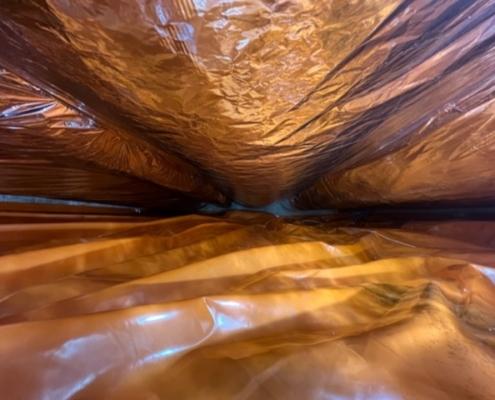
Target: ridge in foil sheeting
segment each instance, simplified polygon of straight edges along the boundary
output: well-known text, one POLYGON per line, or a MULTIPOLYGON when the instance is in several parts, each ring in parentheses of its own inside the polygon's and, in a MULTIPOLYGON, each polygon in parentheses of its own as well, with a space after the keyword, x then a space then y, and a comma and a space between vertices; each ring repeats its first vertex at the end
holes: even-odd
POLYGON ((289 221, 266 214, 235 212, 222 218, 195 215, 157 220, 106 220, 103 215, 91 222, 10 224, 0 224, 0 273, 2 282, 0 300, 0 388, 5 398, 106 398, 110 399, 169 398, 194 399, 271 398, 414 399, 494 399, 495 358, 493 328, 495 321, 494 222, 470 221, 408 222, 399 227, 359 226, 330 218, 289 221))
MULTIPOLYGON (((19 99, 18 117, 31 117, 20 126, 29 127, 35 117, 37 136, 30 132, 31 140, 56 146, 75 164, 85 162, 105 170, 162 186, 173 193, 161 193, 164 208, 180 207, 180 201, 167 203, 169 196, 191 197, 207 202, 226 204, 230 201, 250 207, 263 207, 282 199, 291 199, 298 209, 362 207, 384 204, 440 202, 465 204, 495 200, 493 112, 495 68, 495 2, 455 0, 271 1, 109 0, 72 1, 52 0, 29 2, 1 2, 0 9, 1 64, 23 81, 24 88, 37 87, 56 98, 40 100, 31 94, 19 99), (81 120, 90 121, 94 127, 81 129, 81 120), (66 129, 59 128, 65 119, 66 129)), ((132 184, 113 179, 119 188, 132 184)), ((116 189, 115 200, 124 195, 116 189)), ((26 166, 15 166, 21 173, 26 166)), ((62 195, 72 191, 62 188, 62 195)), ((65 174, 82 174, 71 170, 65 174)))

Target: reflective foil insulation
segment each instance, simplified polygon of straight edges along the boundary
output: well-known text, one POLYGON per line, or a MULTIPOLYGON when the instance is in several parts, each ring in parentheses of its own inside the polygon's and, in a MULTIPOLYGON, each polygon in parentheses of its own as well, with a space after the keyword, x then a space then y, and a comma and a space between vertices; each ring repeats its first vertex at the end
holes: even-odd
POLYGON ((495 399, 495 351, 495 117, 495 0, 1 0, 0 15, 0 394, 9 399, 495 399))

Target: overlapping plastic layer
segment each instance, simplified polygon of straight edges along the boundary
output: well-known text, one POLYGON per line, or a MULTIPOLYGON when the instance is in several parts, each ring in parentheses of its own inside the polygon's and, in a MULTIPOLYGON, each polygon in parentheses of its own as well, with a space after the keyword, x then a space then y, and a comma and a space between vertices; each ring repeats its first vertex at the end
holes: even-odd
MULTIPOLYGON (((40 0, 29 2, 3 2, 0 6, 0 34, 2 38, 1 64, 88 116, 102 127, 96 148, 85 144, 79 155, 113 170, 122 170, 166 187, 196 193, 210 200, 223 200, 211 189, 204 193, 200 183, 209 179, 187 172, 180 180, 176 175, 184 168, 169 164, 170 150, 205 172, 213 184, 228 197, 244 204, 258 206, 305 191, 294 201, 298 208, 342 207, 373 204, 434 201, 485 201, 494 199, 494 173, 489 162, 494 156, 493 119, 495 4, 492 0, 467 1, 463 0, 262 1, 122 0, 40 0), (113 152, 108 149, 121 142, 113 152)), ((39 112, 40 125, 47 113, 39 112)))
POLYGON ((0 389, 4 398, 35 399, 45 398, 186 399, 440 399, 495 398, 494 374, 495 266, 493 223, 468 222, 416 223, 398 229, 346 227, 346 223, 320 220, 288 222, 270 216, 243 214, 220 218, 193 216, 146 222, 107 222, 103 219, 87 222, 1 225, 0 375, 0 389))
MULTIPOLYGON (((234 201, 235 207, 272 205, 264 210, 287 211, 287 205, 303 209, 381 205, 393 203, 486 204, 495 200, 494 82, 495 78, 495 0, 7 0, 0 3, 0 195, 24 195, 103 202, 187 213, 210 201, 210 211, 234 201)), ((134 209, 44 201, 42 205, 11 205, 0 213, 0 394, 5 399, 387 399, 494 399, 495 366, 495 224, 469 221, 354 224, 337 214, 312 219, 284 220, 262 214, 234 213, 222 218, 192 215, 164 220, 124 217, 134 209), (25 213, 34 208, 43 214, 25 213), (100 213, 116 213, 109 219, 100 213)))
POLYGON ((31 195, 65 199, 89 200, 154 208, 188 211, 195 209, 201 201, 223 201, 223 196, 204 180, 199 172, 192 166, 134 137, 118 131, 103 128, 97 124, 93 118, 65 105, 51 95, 47 94, 18 76, 0 67, 0 194, 31 195))

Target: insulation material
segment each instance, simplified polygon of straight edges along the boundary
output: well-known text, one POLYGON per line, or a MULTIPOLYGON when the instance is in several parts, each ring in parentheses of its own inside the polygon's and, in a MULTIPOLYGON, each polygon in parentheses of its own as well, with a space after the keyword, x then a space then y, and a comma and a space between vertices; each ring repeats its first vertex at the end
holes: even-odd
POLYGON ((495 0, 0 0, 0 243, 0 391, 6 399, 385 399, 494 399, 495 225, 492 221, 438 220, 450 206, 490 206, 495 199, 494 140, 495 0), (387 207, 388 220, 353 219, 335 208, 387 207), (406 204, 417 208, 409 220, 396 218, 406 204), (189 215, 162 220, 155 213, 189 215), (42 196, 22 205, 20 196, 42 196), (191 214, 226 211, 222 217, 191 214), (291 214, 285 218, 273 217, 270 212, 291 214))
MULTIPOLYGON (((492 153, 491 107, 493 102, 495 10, 494 1, 434 0, 234 1, 150 0, 98 1, 39 0, 32 2, 3 2, 0 6, 1 63, 8 69, 58 95, 65 103, 89 113, 99 123, 127 133, 125 141, 137 140, 153 154, 172 151, 205 172, 211 182, 229 198, 244 205, 262 206, 284 197, 289 198, 316 182, 315 186, 297 198, 297 208, 310 208, 423 201, 493 200, 493 173, 488 163, 492 153)), ((168 166, 156 169, 125 170, 169 187, 168 166)), ((120 156, 131 164, 144 152, 132 146, 120 156)), ((88 157, 109 159, 111 165, 119 156, 99 153, 96 148, 88 157)), ((108 139, 102 136, 102 148, 108 139)))
POLYGON ((223 196, 202 180, 200 173, 189 164, 150 146, 145 142, 121 132, 103 128, 97 124, 93 118, 65 105, 18 76, 0 68, 0 157, 2 173, 0 177, 0 193, 110 202, 142 206, 150 208, 159 207, 186 211, 194 209, 202 201, 223 201, 223 196))
MULTIPOLYGON (((194 216, 139 222, 88 222, 32 224, 28 229, 40 236, 36 245, 20 236, 0 258, 2 286, 0 309, 0 387, 5 398, 19 398, 212 399, 284 398, 291 399, 363 398, 370 399, 490 399, 495 397, 493 338, 495 295, 493 288, 495 251, 485 244, 494 242, 493 223, 459 222, 464 228, 478 231, 491 230, 491 234, 479 235, 476 242, 458 241, 455 221, 440 223, 414 223, 395 229, 347 226, 342 220, 285 221, 268 215, 240 213, 221 218, 194 216), (85 239, 70 237, 77 231, 85 239), (439 235, 430 233, 439 227, 439 235)), ((1 225, 2 238, 26 228, 21 225, 1 225)))

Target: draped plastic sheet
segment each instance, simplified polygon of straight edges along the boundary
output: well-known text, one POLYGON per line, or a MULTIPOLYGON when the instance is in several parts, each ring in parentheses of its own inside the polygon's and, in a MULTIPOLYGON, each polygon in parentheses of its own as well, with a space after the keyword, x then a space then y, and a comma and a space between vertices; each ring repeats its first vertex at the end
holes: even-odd
POLYGON ((0 226, 1 269, 0 334, 0 388, 5 398, 39 399, 84 398, 151 399, 166 398, 237 399, 259 398, 316 399, 340 398, 393 399, 492 399, 495 395, 494 377, 493 327, 495 322, 494 249, 493 223, 467 222, 413 223, 398 229, 347 226, 342 220, 285 221, 265 215, 241 213, 222 218, 191 216, 144 222, 88 222, 31 224, 29 238, 18 234, 27 228, 18 224, 0 226), (459 236, 459 229, 478 232, 476 236, 459 236))
POLYGON ((419 2, 413 1, 391 21, 389 26, 366 43, 360 55, 352 59, 343 69, 360 68, 361 62, 369 57, 380 58, 377 67, 355 76, 357 80, 345 97, 337 102, 352 113, 345 113, 350 122, 342 133, 343 148, 335 147, 335 158, 329 162, 334 166, 310 188, 297 196, 295 203, 298 208, 352 207, 391 203, 453 203, 469 205, 491 202, 495 197, 495 174, 492 167, 492 161, 495 155, 494 112, 495 46, 495 3, 491 1, 447 1, 419 2), (388 51, 377 54, 384 43, 388 51))
POLYGON ((93 119, 64 104, 18 76, 0 68, 0 159, 1 165, 0 194, 35 195, 57 198, 100 201, 186 211, 194 210, 201 201, 223 201, 223 196, 202 179, 202 175, 190 165, 143 142, 121 132, 102 128, 93 119))
MULTIPOLYGON (((127 132, 124 141, 138 140, 149 155, 172 150, 201 168, 229 198, 250 205, 263 205, 285 196, 290 197, 319 179, 315 186, 297 198, 298 208, 326 207, 398 202, 493 199, 493 171, 488 164, 493 155, 492 112, 493 105, 495 4, 491 1, 433 0, 396 1, 386 0, 347 1, 229 1, 155 0, 95 1, 40 0, 33 2, 2 2, 0 28, 3 38, 1 60, 5 66, 55 93, 67 103, 92 115, 102 124, 127 132)), ((167 168, 123 169, 170 187, 167 168)), ((134 149, 125 153, 124 161, 132 165, 143 151, 134 149)), ((94 159, 110 158, 111 165, 118 156, 99 153, 91 150, 94 159)))
MULTIPOLYGON (((304 130, 292 140, 290 133, 306 122, 323 104, 317 107, 304 99, 324 79, 326 74, 358 46, 392 11, 397 2, 389 1, 344 2, 324 2, 200 1, 77 1, 56 0, 31 2, 7 2, 0 6, 2 17, 0 24, 5 39, 2 58, 8 66, 55 89, 77 106, 79 102, 108 122, 118 123, 161 148, 171 148, 208 171, 222 189, 237 200, 253 205, 266 204, 291 191, 295 185, 309 177, 305 173, 310 159, 305 149, 314 148, 320 140, 303 142, 308 133, 304 130)), ((336 96, 328 92, 329 101, 336 96)))
MULTIPOLYGON (((495 1, 450 0, 275 1, 112 0, 0 1, 0 193, 89 200, 181 211, 198 207, 201 201, 226 204, 230 200, 259 207, 286 196, 296 208, 349 207, 385 203, 450 202, 471 205, 495 199, 493 112, 495 1)), ((412 222, 396 228, 355 226, 339 218, 284 220, 259 214, 238 213, 222 218, 191 216, 158 221, 94 216, 45 215, 0 213, 0 389, 4 398, 108 398, 317 399, 337 398, 438 399, 495 398, 494 375, 495 232, 493 222, 412 222)))
MULTIPOLYGON (((126 132, 99 135, 99 147, 84 152, 94 161, 172 187, 207 197, 201 190, 201 178, 185 177, 178 186, 177 171, 160 152, 172 150, 206 171, 228 198, 256 206, 293 194, 319 179, 315 186, 296 198, 297 207, 306 208, 417 201, 464 201, 493 199, 493 174, 489 161, 493 154, 492 120, 495 7, 493 1, 430 0, 400 1, 375 0, 359 1, 165 1, 83 1, 52 0, 32 2, 5 2, 0 6, 3 49, 0 58, 4 65, 57 94, 67 104, 95 115, 96 120, 126 132), (119 154, 101 154, 119 140, 135 150, 119 154), (142 162, 142 154, 156 159, 142 162)), ((211 189, 209 200, 220 200, 211 189)))

